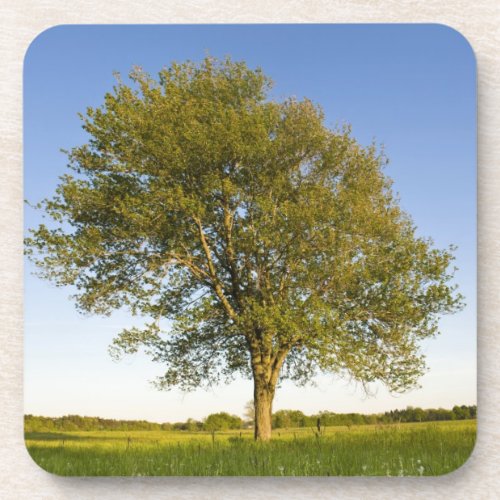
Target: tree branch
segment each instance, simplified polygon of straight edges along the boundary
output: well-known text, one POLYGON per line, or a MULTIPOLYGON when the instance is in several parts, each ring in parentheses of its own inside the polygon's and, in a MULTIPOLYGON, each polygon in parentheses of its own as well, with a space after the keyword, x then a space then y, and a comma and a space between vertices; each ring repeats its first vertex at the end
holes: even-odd
POLYGON ((204 233, 201 221, 198 217, 193 217, 194 220, 198 228, 199 236, 206 258, 209 271, 209 276, 216 294, 228 315, 232 320, 236 322, 238 318, 238 316, 224 293, 222 285, 217 275, 215 266, 212 258, 212 254, 204 233))
POLYGON ((225 231, 226 249, 226 255, 230 274, 233 293, 235 299, 239 304, 240 288, 240 282, 238 278, 238 273, 236 265, 236 259, 232 239, 232 229, 234 220, 234 216, 225 203, 223 203, 224 217, 223 222, 225 231))
POLYGON ((277 352, 272 361, 271 372, 269 383, 274 389, 279 377, 279 373, 288 354, 290 350, 290 347, 283 347, 285 348, 280 348, 277 352))

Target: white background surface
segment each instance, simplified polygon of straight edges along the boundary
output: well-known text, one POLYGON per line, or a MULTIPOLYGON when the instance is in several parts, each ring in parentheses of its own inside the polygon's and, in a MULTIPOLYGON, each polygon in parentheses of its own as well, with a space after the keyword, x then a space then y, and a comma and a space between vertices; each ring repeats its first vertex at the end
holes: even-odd
POLYGON ((0 170, 0 198, 2 205, 0 212, 0 406, 2 414, 0 443, 0 498, 12 499, 150 498, 350 498, 498 498, 500 462, 500 342, 499 338, 500 212, 500 9, 496 0, 484 0, 477 3, 461 0, 416 2, 391 0, 343 1, 241 1, 133 1, 65 0, 3 2, 0 18, 0 170), (479 407, 478 440, 475 451, 466 465, 449 475, 432 478, 61 478, 41 470, 29 457, 24 447, 22 420, 23 346, 22 327, 22 74, 23 56, 31 40, 44 29, 59 24, 116 23, 225 23, 317 22, 332 23, 376 22, 440 22, 458 29, 469 40, 475 51, 478 63, 479 127, 478 190, 478 259, 478 352, 479 407))

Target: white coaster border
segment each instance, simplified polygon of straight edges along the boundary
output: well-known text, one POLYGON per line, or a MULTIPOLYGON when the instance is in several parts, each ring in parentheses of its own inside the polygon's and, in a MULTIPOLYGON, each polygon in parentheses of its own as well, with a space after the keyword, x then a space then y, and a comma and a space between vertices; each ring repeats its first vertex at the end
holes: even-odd
POLYGON ((0 405, 2 416, 0 432, 0 497, 8 499, 28 498, 73 499, 95 498, 144 499, 163 497, 185 499, 236 498, 240 499, 311 498, 385 499, 430 498, 437 499, 494 498, 500 485, 500 341, 499 283, 500 269, 500 150, 500 11, 497 0, 482 0, 476 3, 464 0, 433 0, 422 2, 399 0, 333 0, 269 1, 219 0, 164 1, 100 0, 20 0, 2 5, 0 39, 1 82, 0 89, 0 148, 1 154, 0 209, 0 312, 2 324, 0 331, 0 405), (421 478, 246 478, 62 478, 43 471, 31 459, 25 449, 23 435, 23 300, 22 235, 23 190, 22 185, 22 75, 24 54, 31 41, 46 28, 62 24, 191 24, 196 23, 441 23, 455 28, 467 38, 475 51, 478 67, 479 142, 478 148, 478 441, 472 456, 463 467, 445 476, 421 478))

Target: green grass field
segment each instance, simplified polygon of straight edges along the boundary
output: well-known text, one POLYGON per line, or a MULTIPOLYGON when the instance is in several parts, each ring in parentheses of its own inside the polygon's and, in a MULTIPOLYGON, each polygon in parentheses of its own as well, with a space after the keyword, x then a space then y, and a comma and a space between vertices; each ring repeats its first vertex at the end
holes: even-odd
POLYGON ((127 432, 115 431, 26 433, 26 442, 28 450, 36 463, 49 472, 66 476, 236 476, 272 475, 277 476, 346 476, 365 475, 374 476, 441 475, 455 470, 467 460, 473 449, 476 435, 476 420, 378 426, 328 427, 320 437, 316 437, 312 429, 279 429, 273 432, 273 441, 266 443, 254 443, 251 431, 232 431, 215 433, 215 440, 210 433, 174 431, 141 431, 127 432))

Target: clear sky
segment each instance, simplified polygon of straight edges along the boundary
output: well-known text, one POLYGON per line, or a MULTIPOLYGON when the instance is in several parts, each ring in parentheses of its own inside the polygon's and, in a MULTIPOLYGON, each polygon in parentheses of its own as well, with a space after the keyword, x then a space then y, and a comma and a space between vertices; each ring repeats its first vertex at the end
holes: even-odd
MULTIPOLYGON (((390 162, 386 172, 392 178, 404 209, 411 214, 421 235, 432 237, 438 247, 458 244, 456 280, 468 306, 461 313, 441 319, 441 336, 422 344, 430 370, 421 380, 422 388, 395 398, 381 386, 374 397, 366 398, 356 385, 326 377, 318 377, 316 387, 297 388, 286 382, 277 392, 274 409, 299 409, 307 413, 328 410, 338 412, 378 412, 407 406, 440 407, 476 403, 476 71, 473 50, 458 32, 441 25, 260 25, 112 26, 59 26, 39 34, 27 51, 24 73, 24 126, 25 198, 34 203, 52 194, 60 176, 66 171, 66 158, 59 148, 70 148, 87 141, 77 113, 102 103, 104 94, 114 86, 114 70, 126 75, 135 64, 154 75, 173 61, 200 60, 207 54, 245 61, 252 69, 258 66, 275 81, 272 97, 306 96, 324 108, 327 126, 351 123, 353 134, 361 144, 382 143, 390 162)), ((227 386, 185 394, 178 391, 158 392, 149 383, 163 369, 140 354, 128 357, 119 363, 112 361, 106 351, 115 333, 137 321, 121 310, 108 318, 80 316, 70 299, 71 289, 60 289, 31 275, 33 267, 27 262, 25 276, 25 413, 52 416, 71 414, 164 421, 176 421, 220 411, 242 414, 245 403, 252 398, 252 382, 239 380, 227 386)), ((25 227, 33 227, 41 222, 41 214, 26 206, 25 227)))

